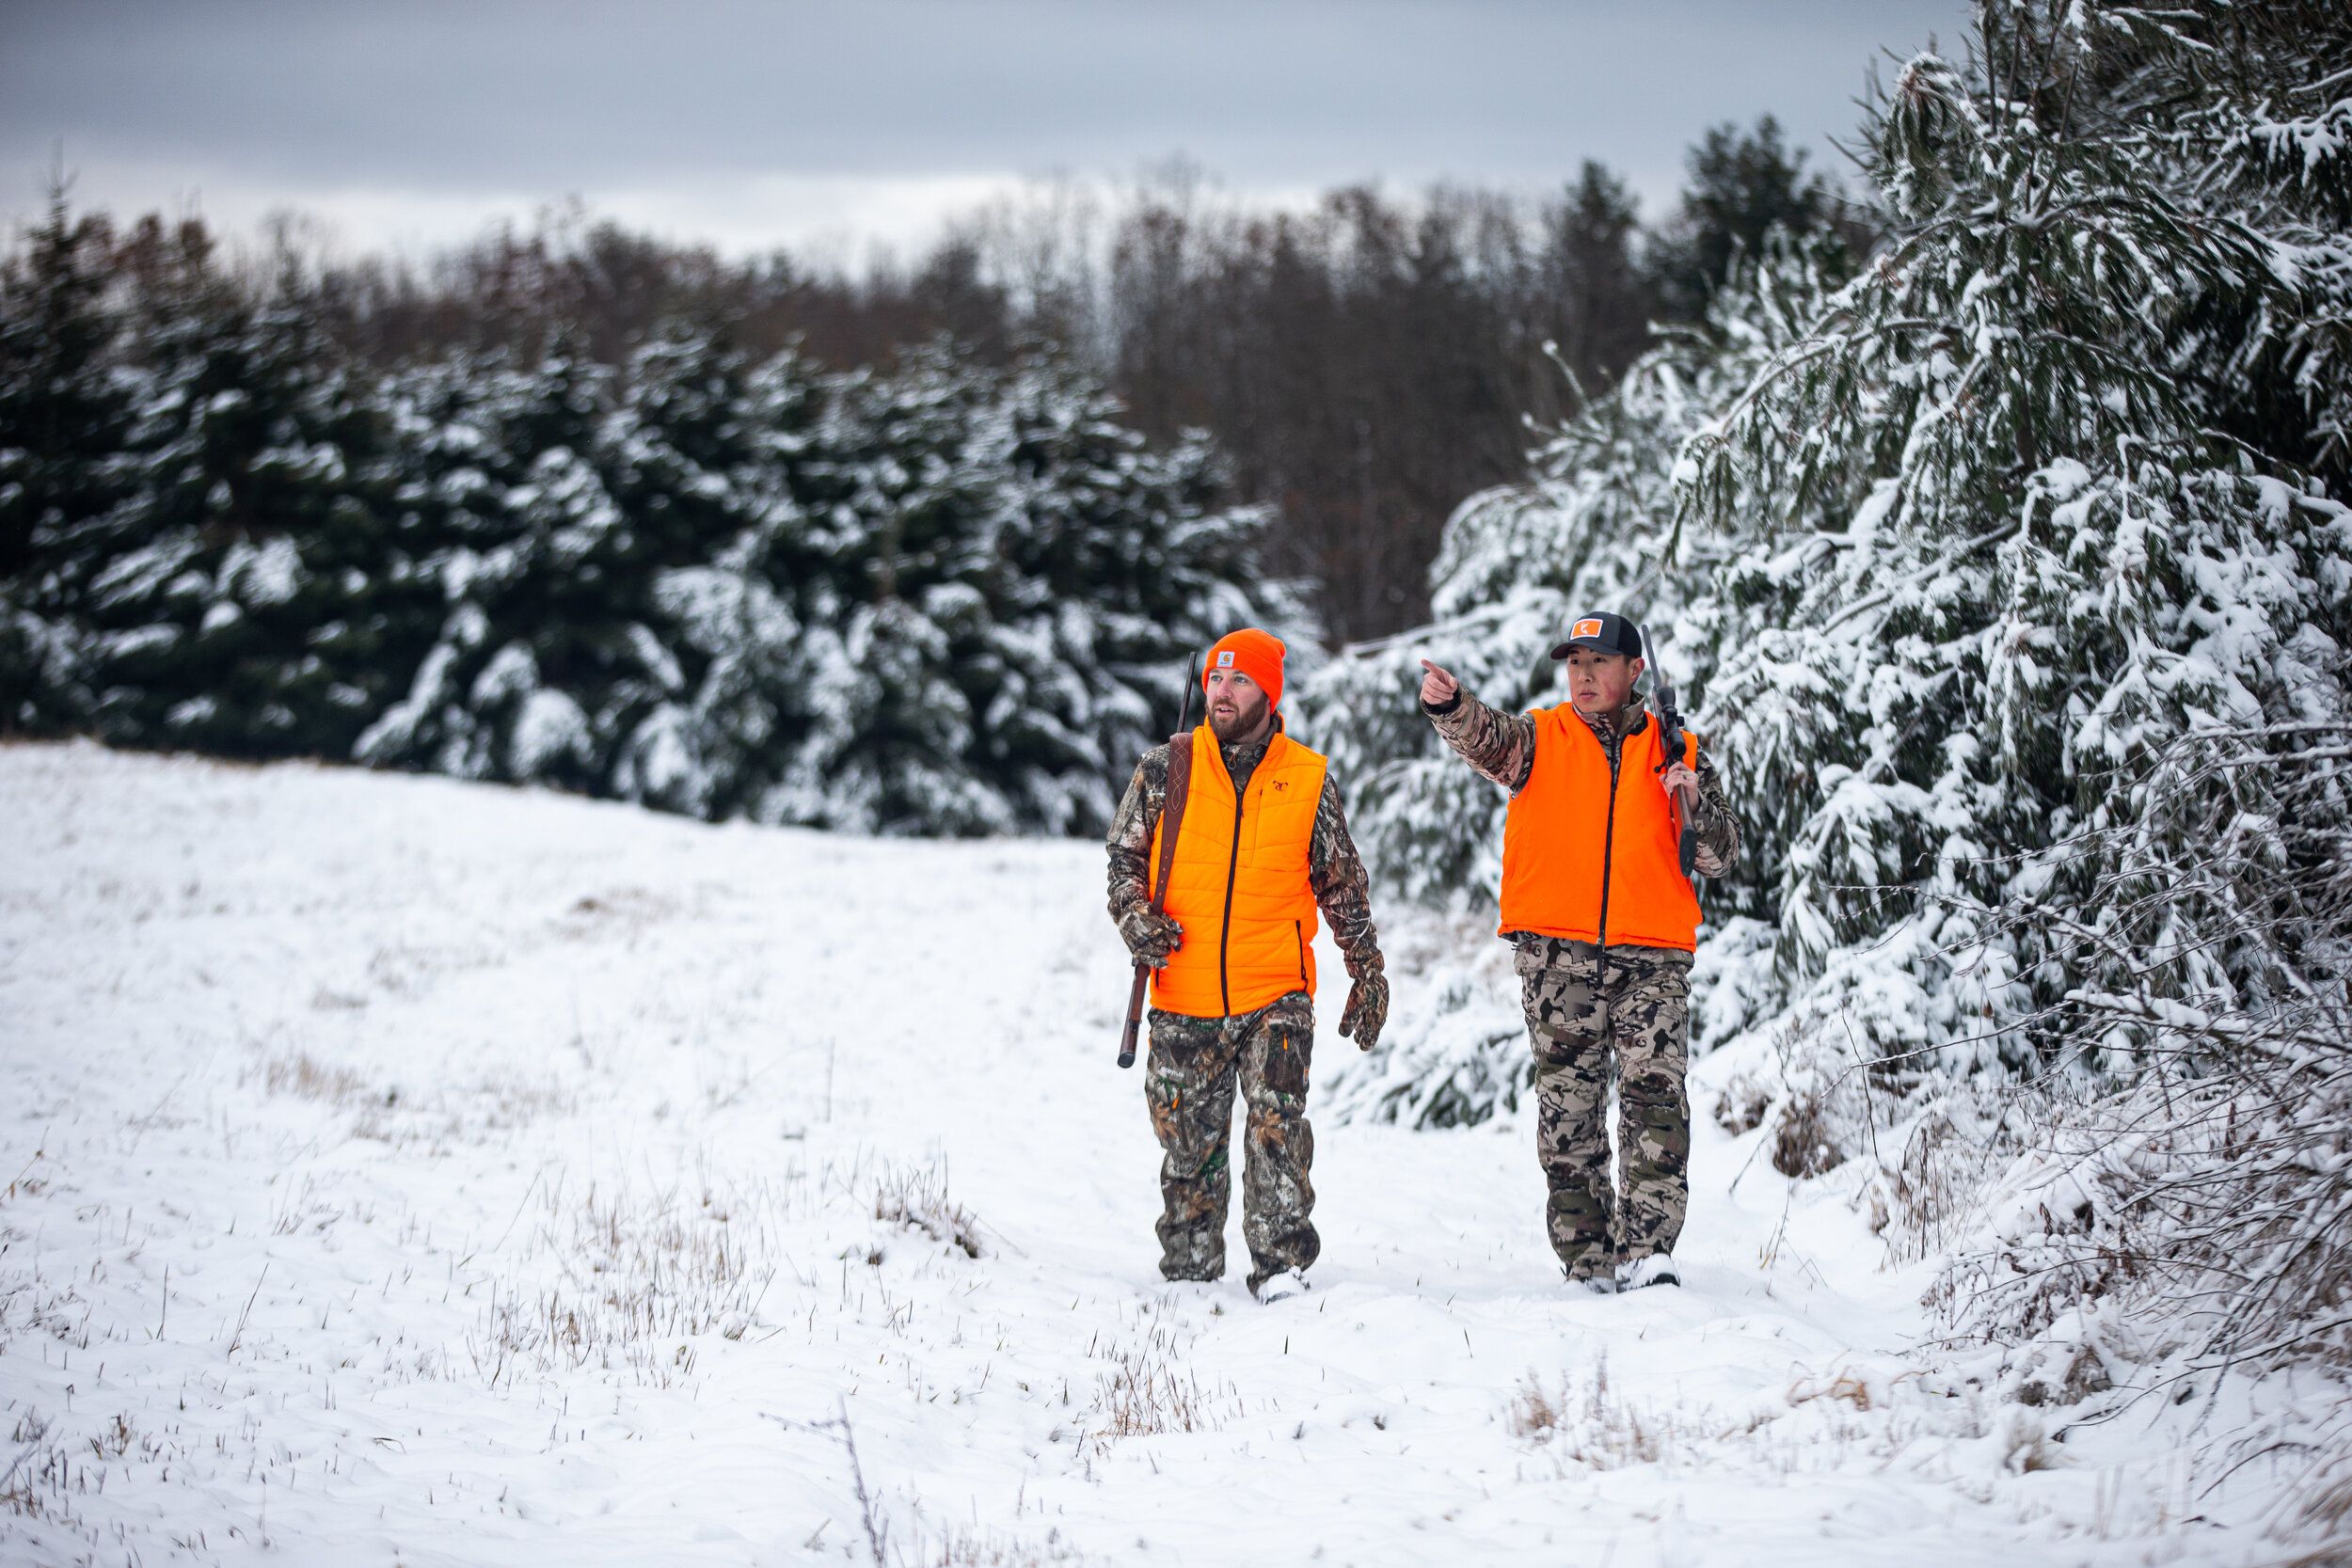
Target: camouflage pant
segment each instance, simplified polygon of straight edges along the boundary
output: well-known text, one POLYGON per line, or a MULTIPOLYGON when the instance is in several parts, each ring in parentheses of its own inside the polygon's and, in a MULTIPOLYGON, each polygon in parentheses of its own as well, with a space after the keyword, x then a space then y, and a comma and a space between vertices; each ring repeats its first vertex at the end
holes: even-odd
POLYGON ((1156 1227, 1163 1249, 1160 1270, 1168 1279, 1216 1279, 1224 1274, 1232 1101, 1237 1078, 1246 1103, 1242 1230, 1252 1258, 1251 1287, 1287 1268, 1306 1268, 1318 1255, 1320 1242, 1309 1217, 1315 1198, 1310 1178, 1314 1138, 1304 1112, 1313 1022, 1311 998, 1295 991, 1254 1012, 1225 1018, 1197 1018, 1152 1010, 1145 1088, 1153 1128, 1165 1154, 1160 1177, 1165 1209, 1156 1227))
POLYGON ((1610 1274, 1617 1261, 1673 1251, 1688 1205, 1689 1110, 1685 1085, 1690 955, 1667 949, 1611 946, 1604 964, 1593 944, 1522 935, 1516 960, 1535 1060, 1539 1151, 1548 1187, 1548 1230, 1554 1252, 1574 1279, 1610 1274), (1612 1189, 1605 1110, 1613 1049, 1618 1091, 1619 1195, 1612 1189))

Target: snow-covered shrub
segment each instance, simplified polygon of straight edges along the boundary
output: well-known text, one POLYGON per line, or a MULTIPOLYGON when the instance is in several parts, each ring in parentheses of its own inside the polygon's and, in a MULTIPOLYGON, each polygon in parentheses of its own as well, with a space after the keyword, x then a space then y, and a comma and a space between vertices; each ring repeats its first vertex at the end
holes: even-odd
POLYGON ((2114 1295, 2145 1301, 2146 1352, 2185 1353, 2210 1363, 2297 1351, 2352 1352, 2352 814, 2340 761, 2352 752, 2352 723, 2200 729, 2169 744, 2142 782, 2139 819, 2058 846, 2048 858, 2089 864, 2094 918, 2055 923, 2020 905, 1967 911, 1985 941, 2030 944, 2079 980, 2041 1020, 2042 1038, 2085 1052, 2106 1043, 2129 1050, 2141 1070, 2090 1085, 2066 1061, 2018 1092, 2018 1158, 1983 1198, 1991 1246, 1955 1260, 1937 1288, 1958 1314, 2006 1336, 2026 1337, 2114 1295))
POLYGON ((885 1164, 873 1180, 875 1219, 918 1232, 974 1259, 984 1255, 980 1221, 967 1207, 949 1196, 945 1162, 935 1158, 922 1164, 885 1164))

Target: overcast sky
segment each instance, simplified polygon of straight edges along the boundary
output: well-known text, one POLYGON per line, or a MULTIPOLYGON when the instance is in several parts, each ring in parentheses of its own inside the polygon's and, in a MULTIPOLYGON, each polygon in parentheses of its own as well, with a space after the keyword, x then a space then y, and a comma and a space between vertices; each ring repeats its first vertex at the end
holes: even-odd
POLYGON ((739 251, 780 243, 851 253, 868 240, 919 245, 949 214, 1028 178, 1121 181, 1171 157, 1185 157, 1243 199, 1293 202, 1333 184, 1371 179, 1406 191, 1441 177, 1535 190, 1561 182, 1588 155, 1625 173, 1653 217, 1673 200, 1688 144, 1708 124, 1773 112, 1822 166, 1843 166, 1825 138, 1849 131, 1871 59, 1964 40, 1964 0, 0 0, 0 222, 31 220, 59 147, 79 205, 196 212, 246 233, 275 209, 320 218, 340 248, 423 251, 575 197, 594 214, 739 251))

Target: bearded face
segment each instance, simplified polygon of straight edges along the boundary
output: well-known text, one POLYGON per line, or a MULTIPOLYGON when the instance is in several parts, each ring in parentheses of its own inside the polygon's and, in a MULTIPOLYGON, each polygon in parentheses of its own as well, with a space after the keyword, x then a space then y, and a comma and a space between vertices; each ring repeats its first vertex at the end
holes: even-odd
POLYGON ((1208 721, 1214 735, 1222 745, 1254 736, 1264 725, 1271 710, 1265 690, 1247 675, 1234 670, 1212 670, 1206 677, 1208 721))

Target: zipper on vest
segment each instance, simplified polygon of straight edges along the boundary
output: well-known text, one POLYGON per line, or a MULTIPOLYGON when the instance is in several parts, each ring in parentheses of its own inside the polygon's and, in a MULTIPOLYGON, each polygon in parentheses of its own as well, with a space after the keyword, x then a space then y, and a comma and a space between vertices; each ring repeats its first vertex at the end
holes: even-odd
POLYGON ((1220 995, 1226 1017, 1232 1016, 1228 965, 1228 959, 1234 885, 1237 873, 1238 849, 1244 805, 1243 791, 1235 789, 1235 810, 1220 936, 1218 961, 1220 995))
POLYGON ((1605 830, 1603 873, 1600 894, 1597 944, 1601 951, 1601 963, 1605 970, 1606 927, 1610 895, 1613 842, 1614 808, 1618 791, 1624 737, 1620 737, 1616 751, 1611 754, 1611 783, 1605 830))
POLYGON ((1306 988, 1308 981, 1306 966, 1306 952, 1303 936, 1303 922, 1295 920, 1295 936, 1297 942, 1298 951, 1299 973, 1302 989, 1306 988))

